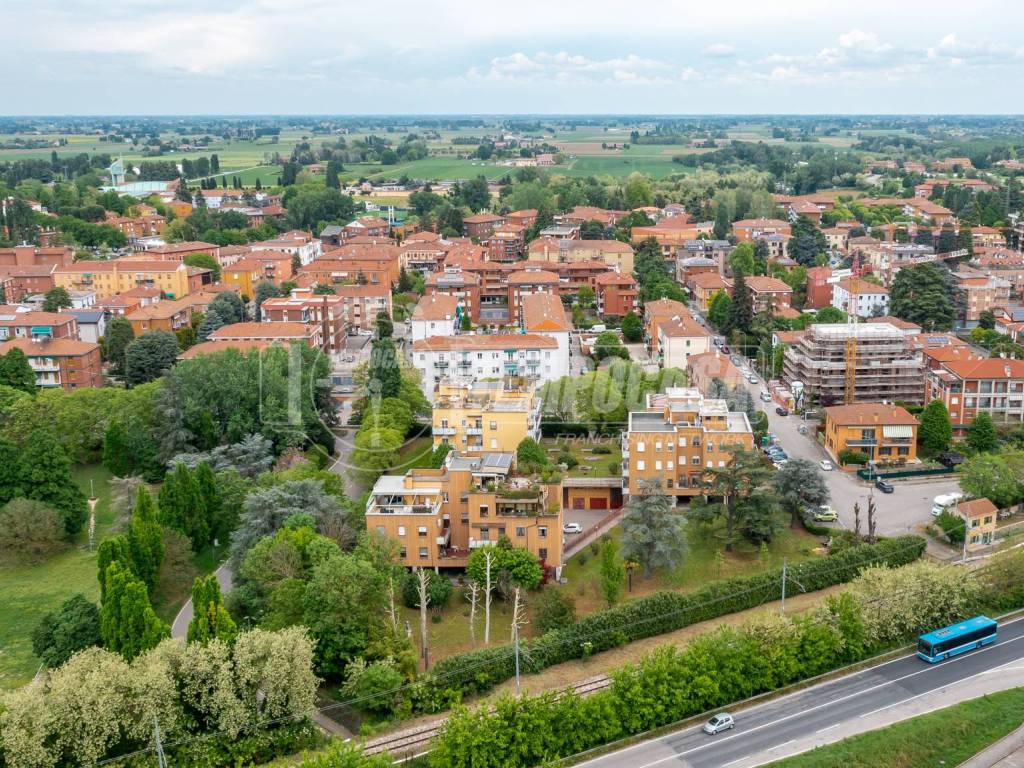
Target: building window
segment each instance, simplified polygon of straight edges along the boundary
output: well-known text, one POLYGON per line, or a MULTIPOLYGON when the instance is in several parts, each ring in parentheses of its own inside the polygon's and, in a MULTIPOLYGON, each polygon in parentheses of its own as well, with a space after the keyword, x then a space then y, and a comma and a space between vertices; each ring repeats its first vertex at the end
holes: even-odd
POLYGON ((406 531, 405 526, 399 526, 398 529, 398 535, 400 536, 404 536, 406 535, 406 531))
POLYGON ((538 530, 538 538, 547 538, 547 527, 543 526, 539 526, 537 530, 538 530))
POLYGON ((483 527, 479 529, 480 539, 484 541, 489 541, 489 527, 483 527))
POLYGON ((645 443, 643 442, 638 442, 636 445, 636 449, 638 453, 643 452, 645 452, 645 443))
POLYGON ((656 460, 655 463, 655 470, 661 471, 662 467, 662 463, 660 460, 656 460))
POLYGON ((700 462, 700 457, 698 456, 693 456, 692 458, 692 462, 691 462, 693 466, 699 466, 700 462))
POLYGON ((656 442, 655 445, 655 451, 657 452, 661 452, 663 447, 661 442, 656 442))
POLYGON ((521 526, 517 526, 515 529, 515 535, 520 538, 525 536, 525 527, 521 526))
POLYGON ((401 547, 399 552, 400 556, 401 559, 405 559, 407 556, 407 551, 405 547, 401 547))
POLYGON ((538 555, 540 559, 544 560, 548 557, 548 552, 547 548, 538 548, 538 555))
POLYGON ((497 449, 498 447, 497 439, 495 438, 491 438, 490 441, 490 448, 493 449, 497 449))
POLYGON ((418 527, 418 536, 421 537, 426 537, 427 533, 427 529, 425 526, 422 526, 418 527))
POLYGON ((491 421, 490 424, 490 430, 495 431, 497 430, 497 422, 495 421, 491 421))
POLYGON ((484 504, 479 504, 479 517, 487 517, 489 509, 488 505, 484 504))
POLYGON ((428 557, 428 548, 424 547, 420 547, 422 548, 419 548, 419 556, 422 560, 428 557))
POLYGON ((376 526, 377 533, 381 535, 386 535, 386 531, 385 526, 381 525, 377 525, 379 526, 376 526))
POLYGON ((668 489, 674 488, 673 487, 673 479, 669 477, 666 481, 666 485, 668 489))
POLYGON ((644 471, 645 469, 645 461, 643 460, 638 460, 636 463, 636 467, 638 471, 644 471))

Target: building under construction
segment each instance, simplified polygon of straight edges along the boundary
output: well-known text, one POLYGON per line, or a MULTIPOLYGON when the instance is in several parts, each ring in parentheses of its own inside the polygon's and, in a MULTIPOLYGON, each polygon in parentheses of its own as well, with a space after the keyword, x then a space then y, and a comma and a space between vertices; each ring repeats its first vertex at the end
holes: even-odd
POLYGON ((855 324, 842 323, 813 325, 806 334, 784 352, 783 377, 790 387, 795 382, 803 382, 804 404, 818 403, 826 406, 842 403, 897 401, 921 404, 924 393, 924 365, 922 355, 911 348, 907 338, 901 330, 888 323, 855 324))

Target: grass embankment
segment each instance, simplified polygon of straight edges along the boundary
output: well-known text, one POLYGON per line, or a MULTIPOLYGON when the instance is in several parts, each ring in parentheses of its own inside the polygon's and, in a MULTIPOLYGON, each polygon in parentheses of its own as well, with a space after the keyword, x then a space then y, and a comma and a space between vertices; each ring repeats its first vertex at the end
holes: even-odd
MULTIPOLYGON (((623 600, 639 598, 661 590, 691 592, 711 580, 738 576, 780 567, 784 558, 793 563, 817 556, 812 552, 818 541, 806 533, 785 528, 762 555, 758 547, 737 542, 734 552, 715 557, 721 546, 721 525, 708 527, 691 524, 688 529, 689 549, 682 563, 674 570, 657 569, 651 579, 645 579, 640 572, 633 573, 633 591, 624 593, 623 600)), ((432 662, 451 655, 471 650, 474 646, 469 627, 469 604, 463 589, 456 589, 448 605, 439 612, 440 620, 428 622, 428 639, 432 662)), ((564 590, 575 602, 577 617, 607 608, 601 589, 600 562, 589 545, 568 561, 562 573, 566 585, 549 584, 545 589, 564 590)), ((512 606, 495 594, 491 618, 491 644, 509 643, 512 606)), ((522 632, 523 636, 530 637, 539 633, 534 613, 535 595, 527 595, 527 623, 522 632)), ((616 650, 596 655, 594 665, 574 662, 563 666, 587 669, 574 678, 575 672, 568 673, 573 681, 604 670, 590 671, 590 666, 602 666, 595 661, 616 655, 616 650)), ((415 645, 419 645, 419 616, 417 610, 403 608, 403 616, 411 626, 415 645)), ((477 611, 475 631, 476 647, 483 646, 484 618, 482 604, 477 611)), ((655 645, 669 641, 670 634, 651 639, 655 645)), ((617 540, 621 539, 621 530, 615 526, 608 534, 617 540)), ((620 650, 635 649, 635 642, 620 650)))
POLYGON ((97 497, 94 548, 89 550, 87 530, 83 530, 67 550, 38 563, 0 562, 0 688, 12 688, 28 682, 39 668, 39 662, 31 649, 31 631, 45 614, 56 609, 68 598, 79 592, 91 600, 99 601, 99 584, 97 580, 95 546, 108 535, 115 523, 115 516, 110 504, 109 473, 103 466, 76 467, 73 471, 74 478, 87 496, 91 493, 91 485, 97 497))
POLYGON ((824 747, 770 764, 769 768, 923 768, 942 765, 955 766, 1002 738, 1024 722, 1024 689, 1018 688, 989 695, 904 721, 880 730, 858 735, 824 747))

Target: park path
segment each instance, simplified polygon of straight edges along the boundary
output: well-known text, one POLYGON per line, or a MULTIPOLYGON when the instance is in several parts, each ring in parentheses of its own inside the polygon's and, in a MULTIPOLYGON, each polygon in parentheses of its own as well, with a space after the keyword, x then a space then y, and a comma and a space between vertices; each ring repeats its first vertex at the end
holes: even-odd
MULTIPOLYGON (((172 624, 171 635, 175 638, 186 638, 189 624, 193 617, 193 607, 191 598, 189 598, 178 612, 172 624)), ((222 564, 215 572, 222 594, 226 594, 231 590, 233 582, 233 573, 227 564, 222 564)))

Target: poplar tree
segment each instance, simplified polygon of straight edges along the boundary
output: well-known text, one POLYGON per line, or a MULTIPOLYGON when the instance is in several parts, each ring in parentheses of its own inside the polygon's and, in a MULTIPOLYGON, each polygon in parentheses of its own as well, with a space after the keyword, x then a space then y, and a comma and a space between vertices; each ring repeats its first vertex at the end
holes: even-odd
POLYGON ((157 518, 155 506, 148 490, 144 486, 139 489, 128 533, 128 540, 135 573, 146 585, 150 591, 155 587, 157 576, 164 557, 163 533, 157 518))
POLYGON ((165 480, 159 495, 160 522, 164 525, 180 532, 189 537, 196 552, 208 543, 210 532, 208 516, 198 485, 189 469, 179 462, 165 480))
POLYGON ((237 626, 224 606, 220 586, 215 574, 210 574, 205 577, 196 578, 192 590, 193 617, 188 626, 187 639, 189 643, 207 643, 211 640, 218 639, 231 644, 238 634, 237 626))
POLYGON ((115 561, 107 568, 105 593, 100 614, 101 634, 105 648, 119 653, 130 661, 141 653, 154 647, 162 640, 170 636, 169 628, 155 613, 150 605, 146 585, 119 562, 115 561))

